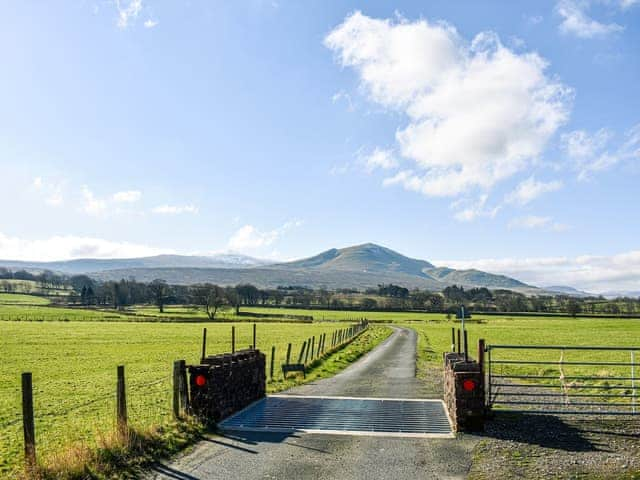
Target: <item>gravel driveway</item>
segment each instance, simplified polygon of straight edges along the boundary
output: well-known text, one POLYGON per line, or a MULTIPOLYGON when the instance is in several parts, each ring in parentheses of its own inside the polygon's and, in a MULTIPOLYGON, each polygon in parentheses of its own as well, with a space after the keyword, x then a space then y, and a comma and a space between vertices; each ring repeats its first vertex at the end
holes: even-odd
MULTIPOLYGON (((248 433, 243 431, 242 435, 214 436, 199 443, 192 451, 171 463, 156 466, 149 478, 156 480, 263 479, 459 479, 465 478, 471 465, 471 453, 478 440, 474 437, 461 435, 456 439, 434 439, 394 438, 313 434, 296 434, 248 433)), ((429 389, 428 384, 415 377, 415 367, 417 335, 412 329, 394 328, 394 333, 374 350, 336 376, 294 388, 284 393, 291 395, 310 395, 408 398, 439 398, 441 393, 429 389)))

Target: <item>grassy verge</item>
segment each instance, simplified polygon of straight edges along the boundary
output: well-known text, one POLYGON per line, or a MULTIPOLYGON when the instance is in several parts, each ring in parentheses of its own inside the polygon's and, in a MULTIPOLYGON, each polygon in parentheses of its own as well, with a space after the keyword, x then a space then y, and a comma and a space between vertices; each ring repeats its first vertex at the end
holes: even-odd
MULTIPOLYGON (((20 389, 19 380, 21 371, 32 371, 34 378, 37 450, 42 461, 44 478, 114 478, 109 472, 112 467, 118 470, 120 464, 132 466, 172 451, 176 444, 188 443, 193 431, 177 431, 170 421, 171 403, 171 367, 173 359, 184 358, 189 363, 198 363, 202 328, 208 327, 208 354, 229 351, 231 328, 229 324, 104 323, 98 325, 84 322, 0 322, 0 337, 2 341, 3 361, 0 365, 0 478, 13 478, 20 467, 21 459, 20 389), (129 413, 134 443, 119 443, 104 433, 113 431, 115 400, 115 367, 121 363, 126 366, 129 413), (79 474, 77 463, 91 465, 85 473, 79 474), (67 469, 70 475, 59 473, 67 469)), ((280 367, 286 354, 286 345, 292 342, 296 354, 305 339, 346 327, 347 323, 321 323, 307 324, 272 323, 258 325, 257 348, 270 355, 272 346, 276 346, 274 379, 268 383, 269 392, 278 391, 303 382, 302 378, 283 379, 280 367)), ((376 326, 324 360, 313 364, 306 381, 330 376, 346 366, 375 346, 388 335, 389 328, 376 326)), ((237 346, 242 349, 252 342, 252 329, 250 325, 236 324, 237 346)))

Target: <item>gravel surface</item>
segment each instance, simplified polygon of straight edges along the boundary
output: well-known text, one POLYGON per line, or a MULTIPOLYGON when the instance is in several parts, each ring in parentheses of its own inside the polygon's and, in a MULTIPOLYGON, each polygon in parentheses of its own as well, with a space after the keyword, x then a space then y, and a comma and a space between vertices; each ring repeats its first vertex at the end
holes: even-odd
POLYGON ((503 414, 496 415, 487 425, 484 439, 475 447, 473 464, 469 477, 474 480, 503 478, 534 479, 546 478, 561 479, 589 478, 640 479, 640 422, 630 417, 612 419, 566 417, 549 415, 503 414))
MULTIPOLYGON (((479 442, 474 451, 474 460, 470 475, 472 480, 503 478, 537 479, 542 478, 565 479, 583 478, 590 479, 640 479, 640 418, 631 416, 573 415, 523 414, 509 413, 496 411, 495 417, 487 423, 483 441, 479 442)), ((509 401, 531 401, 533 397, 519 396, 520 393, 547 394, 550 389, 507 387, 514 394, 509 401)), ((574 404, 592 401, 575 396, 564 408, 579 411, 602 411, 606 407, 579 406, 574 404)), ((535 401, 563 401, 558 397, 534 397, 535 401)), ((523 409, 543 409, 545 406, 522 406, 523 409)), ((563 406, 552 406, 555 411, 563 406)), ((505 379, 500 383, 512 383, 505 379)))
MULTIPOLYGON (((471 453, 477 441, 475 437, 463 436, 457 439, 422 439, 310 434, 292 434, 243 433, 239 435, 211 438, 200 443, 189 453, 169 464, 156 466, 149 478, 157 480, 251 479, 444 479, 465 479, 471 463, 471 453)), ((440 396, 441 392, 429 390, 427 382, 415 378, 415 365, 416 333, 411 329, 395 328, 395 332, 374 350, 336 376, 292 389, 286 393, 290 395, 316 395, 409 398, 432 398, 440 396)), ((442 376, 441 370, 434 370, 434 374, 442 376)))

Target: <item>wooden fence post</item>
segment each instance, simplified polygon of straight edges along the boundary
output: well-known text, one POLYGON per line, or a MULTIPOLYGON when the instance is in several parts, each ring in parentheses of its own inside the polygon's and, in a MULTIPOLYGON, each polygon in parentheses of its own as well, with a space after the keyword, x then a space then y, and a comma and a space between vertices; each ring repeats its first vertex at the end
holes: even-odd
POLYGON ((122 365, 117 367, 117 423, 119 432, 122 434, 126 433, 127 429, 127 404, 126 399, 125 376, 125 367, 122 365))
POLYGON ((308 360, 310 347, 311 343, 311 339, 308 339, 307 342, 307 348, 305 353, 304 364, 306 365, 308 360))
POLYGON ((232 326, 232 353, 235 353, 235 326, 232 326))
POLYGON ((25 460, 26 466, 28 470, 32 469, 36 464, 35 430, 35 426, 33 406, 33 398, 32 375, 29 371, 22 374, 22 401, 23 423, 24 438, 25 460))
POLYGON ((313 362, 315 350, 315 336, 312 336, 311 349, 311 359, 313 362))
POLYGON ((304 341, 298 358, 298 362, 296 363, 302 363, 303 356, 305 352, 306 346, 306 341, 304 341))
POLYGON ((289 343, 287 348, 286 363, 286 364, 290 364, 290 358, 292 345, 293 344, 289 343))
POLYGON ((206 344, 207 332, 207 328, 205 328, 203 329, 203 333, 202 352, 201 363, 204 363, 206 356, 206 344))
POLYGON ((188 383, 187 379, 186 360, 179 360, 179 392, 181 408, 183 413, 188 413, 190 405, 189 404, 188 383))
POLYGON ((465 329, 463 333, 463 337, 464 343, 463 348, 464 346, 464 361, 467 362, 468 362, 468 343, 467 330, 465 329))
POLYGON ((276 349, 275 345, 274 347, 273 345, 271 350, 270 369, 270 378, 273 379, 274 373, 274 361, 276 349))
POLYGON ((174 361, 173 366, 173 415, 176 420, 180 417, 180 361, 174 361))

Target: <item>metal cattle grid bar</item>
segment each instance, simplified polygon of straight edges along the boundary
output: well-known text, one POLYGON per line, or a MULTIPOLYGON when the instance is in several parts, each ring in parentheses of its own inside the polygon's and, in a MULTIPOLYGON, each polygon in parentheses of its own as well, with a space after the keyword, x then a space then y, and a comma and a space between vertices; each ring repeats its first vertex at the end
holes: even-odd
POLYGON ((270 395, 223 421, 218 426, 224 431, 244 431, 289 433, 298 432, 345 435, 361 435, 395 437, 440 438, 453 438, 451 425, 441 400, 396 399, 279 395, 270 395))

